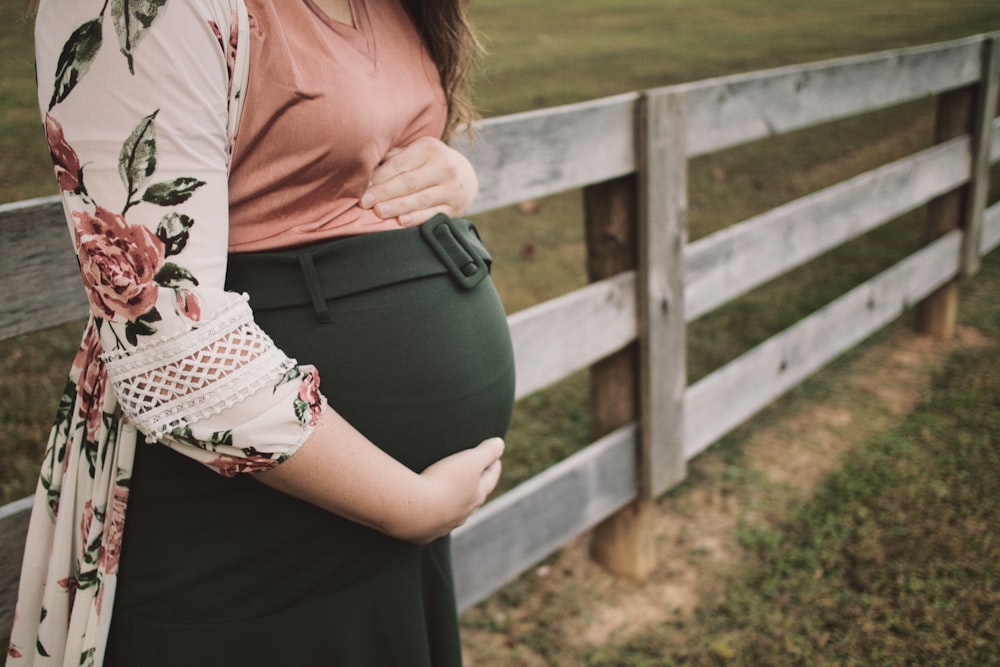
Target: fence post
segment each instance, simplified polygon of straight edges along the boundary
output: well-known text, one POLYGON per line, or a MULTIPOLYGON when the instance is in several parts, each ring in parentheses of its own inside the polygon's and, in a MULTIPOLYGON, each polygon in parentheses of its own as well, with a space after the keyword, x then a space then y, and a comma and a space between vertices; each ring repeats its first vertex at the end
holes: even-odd
POLYGON ((656 566, 653 515, 655 497, 685 476, 682 415, 686 375, 683 299, 683 252, 686 235, 686 161, 684 142, 683 99, 677 94, 666 90, 648 92, 639 102, 637 122, 638 178, 625 178, 588 188, 584 193, 587 215, 588 271, 592 281, 636 266, 640 341, 592 368, 591 393, 594 436, 634 420, 637 410, 640 423, 640 441, 637 500, 596 527, 591 542, 591 556, 611 571, 640 579, 649 575, 656 566))
MULTIPOLYGON (((593 282, 636 268, 637 250, 638 192, 637 176, 631 175, 584 188, 584 200, 588 279, 593 282)), ((592 534, 590 546, 592 557, 609 571, 639 579, 647 577, 655 566, 654 542, 652 531, 652 501, 647 497, 639 497, 629 505, 596 526, 592 534)), ((590 407, 592 436, 595 440, 626 424, 636 421, 639 415, 639 362, 638 343, 633 344, 593 365, 590 372, 590 407)))
MULTIPOLYGON (((916 326, 918 331, 944 340, 953 336, 957 314, 957 278, 953 278, 916 305, 916 326)), ((969 86, 941 93, 937 98, 934 141, 938 143, 969 133, 972 125, 976 86, 969 86)), ((948 232, 961 227, 967 201, 969 186, 965 185, 932 200, 928 205, 928 217, 924 240, 929 243, 948 232)))
POLYGON ((981 56, 981 75, 973 113, 971 133, 971 150, 972 154, 970 180, 968 188, 964 223, 965 233, 962 252, 962 276, 970 276, 978 272, 980 265, 979 245, 982 232, 982 223, 990 186, 990 165, 989 156, 992 137, 993 121, 997 111, 998 88, 1000 76, 1000 52, 998 48, 998 34, 992 34, 984 38, 981 56))
POLYGON ((647 92, 641 105, 639 189, 640 193, 638 297, 640 329, 640 410, 642 426, 643 460, 640 490, 653 499, 681 480, 686 476, 683 440, 684 395, 686 387, 686 330, 684 306, 684 253, 687 237, 687 170, 684 95, 666 88, 647 92))

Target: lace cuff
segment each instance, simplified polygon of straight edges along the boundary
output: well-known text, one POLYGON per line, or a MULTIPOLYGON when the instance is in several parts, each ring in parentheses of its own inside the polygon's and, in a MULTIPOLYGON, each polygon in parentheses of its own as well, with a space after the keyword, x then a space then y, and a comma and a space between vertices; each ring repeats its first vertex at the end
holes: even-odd
POLYGON ((135 350, 116 350, 103 355, 111 382, 123 412, 148 441, 156 441, 177 428, 182 428, 231 407, 269 383, 274 384, 295 365, 254 322, 251 309, 244 299, 230 304, 202 326, 151 343, 135 350))

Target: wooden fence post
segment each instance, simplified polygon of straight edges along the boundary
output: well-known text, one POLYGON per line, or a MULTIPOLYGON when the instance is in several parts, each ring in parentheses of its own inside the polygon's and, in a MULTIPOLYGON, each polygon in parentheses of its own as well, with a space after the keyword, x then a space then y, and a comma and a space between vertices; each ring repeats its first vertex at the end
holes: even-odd
POLYGON ((667 89, 646 92, 641 109, 639 152, 640 157, 639 180, 640 198, 638 295, 640 330, 640 411, 642 426, 642 444, 640 491, 653 499, 686 476, 683 436, 684 397, 686 386, 686 329, 684 303, 684 253, 687 237, 687 171, 685 107, 683 94, 667 89))
MULTIPOLYGON (((638 178, 632 175, 584 188, 584 200, 588 279, 594 282, 637 267, 638 178)), ((595 527, 591 537, 591 555, 596 561, 613 572, 639 579, 645 578, 656 567, 652 529, 652 501, 647 497, 640 497, 595 527)), ((590 396, 591 434, 595 440, 639 418, 639 360, 638 343, 633 343, 624 349, 594 364, 590 372, 590 396)))
POLYGON ((989 157, 994 119, 997 112, 998 88, 1000 84, 1000 51, 998 47, 998 35, 986 36, 982 44, 981 65, 981 75, 973 113, 971 133, 971 148, 972 154, 970 182, 967 191, 964 226, 965 230, 962 253, 962 276, 970 276, 978 272, 980 264, 979 249, 983 218, 990 186, 990 164, 989 157))
POLYGON ((686 235, 686 161, 684 142, 683 99, 677 93, 652 91, 640 101, 637 128, 638 178, 625 178, 586 188, 585 201, 587 216, 588 274, 594 281, 636 266, 640 342, 593 366, 591 380, 591 404, 594 436, 599 436, 638 417, 641 423, 637 500, 596 527, 591 540, 591 556, 611 571, 642 580, 656 567, 653 516, 655 497, 685 476, 682 435, 683 397, 686 386, 685 331, 683 304, 683 252, 686 235))
MULTIPOLYGON (((943 285, 917 304, 916 315, 916 327, 919 332, 943 339, 953 337, 957 313, 957 277, 943 285)), ((976 88, 971 86, 945 92, 938 96, 935 123, 935 141, 939 143, 968 133, 972 123, 976 88)), ((924 241, 929 243, 948 232, 961 227, 968 196, 968 184, 934 199, 928 205, 928 218, 924 241)))
MULTIPOLYGON (((992 36, 983 40, 981 58, 980 79, 976 84, 945 92, 938 96, 935 123, 935 141, 939 143, 969 133, 971 158, 970 179, 966 185, 935 199, 928 204, 928 220, 925 236, 927 243, 950 231, 961 227, 964 231, 961 264, 962 275, 972 275, 978 270, 980 261, 978 250, 982 221, 989 185, 989 147, 997 100, 998 60, 996 50, 996 37, 992 36)), ((917 305, 916 324, 918 331, 939 338, 951 338, 954 334, 958 304, 958 281, 956 277, 938 289, 917 305)))

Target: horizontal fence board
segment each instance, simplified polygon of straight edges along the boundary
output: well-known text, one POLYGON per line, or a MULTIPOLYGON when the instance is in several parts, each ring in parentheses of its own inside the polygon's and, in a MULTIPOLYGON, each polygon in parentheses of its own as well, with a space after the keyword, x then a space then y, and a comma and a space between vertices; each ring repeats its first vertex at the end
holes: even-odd
POLYGON ((908 48, 867 55, 716 78, 677 86, 686 95, 687 133, 687 152, 691 157, 816 124, 886 107, 975 82, 981 70, 980 52, 982 36, 942 44, 908 48))
POLYGON ((989 160, 991 164, 1000 161, 1000 117, 996 117, 992 122, 991 141, 989 160))
POLYGON ((73 251, 59 197, 48 197, 0 205, 0 340, 86 317, 88 309, 76 258, 73 251))
POLYGON ((487 504, 464 525, 453 533, 452 546, 456 594, 460 611, 467 609, 576 536, 583 533, 632 500, 637 492, 635 455, 637 432, 635 424, 615 431, 487 504))
POLYGON ((692 320, 809 260, 953 189, 969 178, 969 139, 964 137, 939 145, 790 202, 689 244, 685 253, 685 305, 687 321, 692 320))
POLYGON ((685 406, 685 454, 689 459, 840 354, 901 315, 904 310, 957 274, 959 266, 959 255, 962 237, 960 231, 953 231, 900 262, 692 385, 687 390, 685 406))
POLYGON ((16 594, 33 498, 27 497, 0 507, 0 637, 9 636, 16 600, 16 594))
POLYGON ((628 345, 637 336, 635 284, 635 272, 626 272, 595 283, 513 314, 509 319, 517 373, 515 396, 521 398, 552 384, 628 345))
POLYGON ((980 240, 980 255, 985 255, 995 249, 1000 243, 1000 202, 994 204, 985 211, 984 216, 980 240))
POLYGON ((634 110, 639 93, 629 93, 581 103, 521 113, 482 121, 477 124, 478 136, 470 143, 464 135, 454 139, 453 145, 467 155, 478 173, 480 192, 472 209, 474 213, 549 195, 622 176, 635 171, 634 128, 634 110))

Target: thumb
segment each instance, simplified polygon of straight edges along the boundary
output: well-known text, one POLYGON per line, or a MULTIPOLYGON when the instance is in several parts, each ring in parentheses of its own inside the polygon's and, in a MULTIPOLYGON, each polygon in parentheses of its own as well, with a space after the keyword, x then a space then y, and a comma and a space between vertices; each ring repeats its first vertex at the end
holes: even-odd
POLYGON ((501 457, 505 449, 505 444, 502 438, 494 437, 481 442, 474 450, 486 459, 486 464, 484 468, 501 457))

